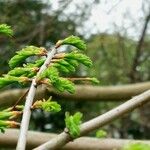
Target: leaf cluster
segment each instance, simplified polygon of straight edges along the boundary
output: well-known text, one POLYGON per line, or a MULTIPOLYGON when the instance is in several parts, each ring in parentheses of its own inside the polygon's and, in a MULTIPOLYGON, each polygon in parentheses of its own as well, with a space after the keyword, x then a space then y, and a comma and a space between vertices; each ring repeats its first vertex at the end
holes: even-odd
POLYGON ((20 51, 16 52, 16 55, 10 59, 9 64, 10 68, 14 68, 18 66, 24 62, 28 57, 32 56, 37 55, 41 56, 46 55, 47 52, 46 51, 44 48, 40 48, 35 46, 28 46, 24 48, 20 51))
POLYGON ((63 56, 64 57, 60 59, 56 59, 52 60, 53 66, 57 68, 62 72, 64 73, 75 72, 76 68, 80 63, 88 67, 91 67, 92 66, 92 62, 89 57, 75 50, 76 51, 74 51, 70 53, 68 53, 63 56))
POLYGON ((61 107, 57 102, 53 101, 52 102, 50 97, 48 100, 42 99, 44 100, 39 100, 34 103, 32 107, 34 109, 41 109, 48 112, 57 112, 61 111, 61 107))
POLYGON ((1 34, 11 37, 13 35, 13 31, 12 31, 11 27, 6 24, 0 24, 0 34, 1 34))
POLYGON ((65 90, 71 93, 74 93, 75 92, 75 88, 73 83, 65 78, 59 76, 59 74, 58 69, 54 67, 51 67, 47 69, 41 74, 40 78, 47 78, 47 80, 45 80, 47 85, 52 85, 58 90, 61 92, 64 92, 65 90))
POLYGON ((86 50, 86 45, 84 41, 79 38, 80 37, 75 36, 71 35, 73 36, 70 36, 62 40, 60 40, 55 44, 58 45, 71 45, 79 49, 80 50, 86 50))
POLYGON ((11 120, 21 115, 22 114, 22 110, 20 110, 20 109, 15 111, 10 108, 9 108, 7 109, 6 109, 2 111, 0 111, 0 131, 3 132, 4 132, 6 128, 16 127, 19 126, 19 123, 11 120))
POLYGON ((0 88, 4 88, 3 87, 13 83, 20 83, 20 84, 24 83, 28 81, 28 78, 26 77, 18 77, 7 75, 3 76, 5 77, 0 77, 0 88))
POLYGON ((19 51, 18 51, 16 55, 9 61, 9 65, 12 69, 7 74, 2 77, 0 77, 0 88, 1 88, 10 84, 15 83, 23 84, 30 81, 29 78, 31 78, 35 76, 38 71, 40 66, 43 64, 45 59, 43 58, 40 59, 35 61, 34 63, 28 63, 21 66, 23 62, 24 64, 26 59, 31 56, 36 55, 40 55, 42 56, 46 54, 47 53, 45 49, 44 48, 40 48, 33 46, 28 46, 19 51))
POLYGON ((66 127, 68 130, 70 135, 73 139, 79 136, 80 136, 80 127, 82 116, 83 116, 82 113, 78 112, 73 115, 71 115, 67 112, 66 111, 65 117, 65 121, 66 127))
POLYGON ((103 138, 107 137, 107 132, 104 130, 98 130, 96 133, 96 137, 99 138, 103 138))

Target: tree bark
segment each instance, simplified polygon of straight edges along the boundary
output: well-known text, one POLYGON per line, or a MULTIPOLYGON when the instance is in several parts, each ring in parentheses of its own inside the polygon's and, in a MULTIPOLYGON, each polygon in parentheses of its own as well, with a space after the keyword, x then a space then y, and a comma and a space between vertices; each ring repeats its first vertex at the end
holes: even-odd
MULTIPOLYGON (((141 93, 149 89, 150 89, 150 82, 144 82, 146 83, 141 83, 118 86, 104 86, 102 87, 98 86, 78 85, 76 86, 76 90, 75 94, 64 93, 60 93, 55 90, 52 88, 39 87, 36 92, 35 100, 36 99, 42 99, 47 96, 53 96, 53 98, 69 100, 82 101, 87 101, 87 100, 92 102, 93 101, 123 101, 132 98, 132 97, 141 93)), ((0 107, 7 106, 13 106, 18 99, 25 93, 27 89, 12 89, 10 90, 2 91, 0 94, 0 107)))
MULTIPOLYGON (((119 150, 120 149, 125 145, 131 143, 142 143, 149 144, 150 146, 150 141, 148 140, 143 140, 145 141, 140 140, 136 140, 120 139, 114 139, 110 138, 106 139, 102 139, 87 137, 84 137, 77 139, 69 143, 61 149, 66 150, 105 150, 110 150, 115 149, 119 150)), ((27 144, 27 149, 30 150, 40 145, 57 136, 56 134, 49 133, 45 133, 32 131, 28 131, 27 144), (41 138, 36 138, 39 137, 41 138)), ((6 134, 0 134, 0 147, 9 148, 15 148, 17 142, 19 131, 20 130, 14 129, 7 129, 5 133, 6 134)))

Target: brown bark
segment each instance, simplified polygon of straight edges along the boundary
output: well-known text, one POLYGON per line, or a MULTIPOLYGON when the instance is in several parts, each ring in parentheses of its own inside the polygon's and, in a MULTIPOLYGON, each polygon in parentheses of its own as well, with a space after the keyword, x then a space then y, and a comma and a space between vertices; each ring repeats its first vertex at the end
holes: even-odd
MULTIPOLYGON (((150 89, 150 82, 144 82, 146 83, 141 83, 133 84, 118 86, 106 86, 106 87, 82 85, 77 85, 75 94, 64 93, 60 93, 55 90, 51 88, 46 89, 45 87, 39 87, 36 93, 36 95, 35 99, 41 99, 47 96, 48 96, 52 95, 54 98, 61 99, 69 100, 84 101, 121 101, 129 99, 136 95, 137 95, 147 90, 148 89, 150 89)), ((13 106, 15 103, 19 98, 21 96, 25 93, 27 89, 11 89, 13 90, 2 91, 0 94, 0 107, 7 106, 13 106)))
MULTIPOLYGON (((149 144, 150 146, 150 141, 148 140, 143 140, 145 141, 140 140, 136 140, 118 139, 111 139, 113 138, 105 139, 100 139, 87 137, 83 137, 78 139, 77 139, 74 141, 67 144, 63 149, 66 150, 110 150, 115 149, 119 150, 120 149, 125 145, 129 143, 136 143, 140 142, 142 143, 149 144)), ((56 137, 56 134, 48 133, 44 133, 38 132, 30 131, 28 132, 27 145, 27 150, 29 150, 38 146, 44 143, 52 138, 56 137)), ((13 129, 9 129, 7 130, 6 130, 5 134, 0 134, 0 147, 9 148, 15 148, 17 142, 19 131, 20 130, 13 129)))

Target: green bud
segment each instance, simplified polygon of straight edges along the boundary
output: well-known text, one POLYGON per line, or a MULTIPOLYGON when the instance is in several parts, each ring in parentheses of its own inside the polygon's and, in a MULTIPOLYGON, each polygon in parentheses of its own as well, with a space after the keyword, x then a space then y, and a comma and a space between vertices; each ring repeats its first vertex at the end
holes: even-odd
POLYGON ((16 77, 8 76, 4 76, 6 77, 0 77, 0 88, 2 88, 8 85, 18 81, 16 77))
POLYGON ((0 77, 0 88, 2 88, 10 84, 19 82, 20 84, 28 82, 29 79, 26 77, 18 77, 7 75, 3 76, 5 77, 0 77))
POLYGON ((76 52, 78 51, 73 51, 75 52, 72 52, 66 55, 65 58, 78 61, 78 62, 83 64, 84 65, 88 67, 91 67, 92 66, 92 62, 90 58, 87 56, 83 54, 76 52))
POLYGON ((52 66, 56 68, 61 72, 66 73, 66 74, 70 72, 66 66, 61 65, 57 63, 54 63, 52 66))
POLYGON ((28 46, 22 49, 22 50, 17 52, 17 53, 14 57, 13 56, 9 62, 10 69, 11 68, 13 68, 18 66, 24 62, 26 58, 31 57, 29 56, 40 55, 38 56, 46 55, 46 50, 43 48, 41 48, 33 46, 28 46))
POLYGON ((1 24, 0 27, 0 34, 1 34, 11 37, 13 35, 13 31, 12 31, 11 27, 5 24, 1 24))
POLYGON ((98 79, 93 77, 94 78, 89 78, 90 81, 94 84, 99 84, 99 80, 98 79))
POLYGON ((12 112, 9 112, 5 111, 7 112, 3 111, 1 112, 0 113, 0 119, 3 120, 1 119, 5 120, 3 119, 8 119, 13 115, 12 112))
POLYGON ((46 59, 45 58, 41 58, 37 60, 36 59, 35 63, 28 63, 25 65, 23 66, 27 68, 37 67, 41 67, 44 63, 46 59))
POLYGON ((40 75, 40 79, 45 78, 49 78, 52 83, 56 82, 56 79, 57 81, 59 77, 59 73, 58 70, 54 67, 50 67, 48 68, 40 75))
POLYGON ((1 132, 3 132, 4 133, 6 128, 14 128, 20 126, 20 123, 13 121, 6 121, 0 120, 0 128, 1 132))
POLYGON ((65 60, 70 64, 75 67, 77 67, 79 64, 77 60, 74 60, 65 58, 64 60, 65 60))
POLYGON ((99 138, 103 138, 107 137, 107 132, 104 130, 98 130, 96 133, 96 137, 99 138))
POLYGON ((70 64, 66 61, 62 59, 63 60, 61 60, 57 62, 55 63, 57 63, 64 66, 71 72, 75 72, 75 70, 74 66, 70 64))
POLYGON ((75 36, 71 35, 73 36, 68 36, 70 37, 63 39, 65 40, 59 40, 56 44, 57 48, 58 47, 61 45, 71 45, 79 49, 80 50, 85 50, 86 49, 86 45, 84 41, 79 38, 80 37, 75 36))
POLYGON ((14 107, 10 107, 6 109, 5 109, 2 111, 9 112, 15 109, 17 111, 21 111, 22 112, 24 108, 24 105, 16 105, 14 109, 14 107))
POLYGON ((7 111, 9 112, 5 111, 1 111, 0 114, 0 118, 1 120, 4 119, 2 120, 6 119, 10 119, 15 118, 21 114, 23 113, 19 111, 7 111))
POLYGON ((75 87, 74 83, 73 83, 70 81, 64 78, 59 78, 59 79, 54 85, 55 88, 61 92, 64 92, 65 90, 68 91, 68 92, 73 94, 75 91, 75 87))
POLYGON ((61 106, 56 102, 55 101, 51 101, 51 98, 49 98, 46 102, 45 98, 43 101, 41 100, 36 101, 33 105, 32 108, 35 109, 36 108, 37 109, 41 109, 48 112, 59 112, 61 110, 61 106))
POLYGON ((37 67, 31 68, 27 67, 29 68, 17 67, 15 68, 7 73, 9 74, 7 75, 19 77, 20 76, 33 77, 36 73, 38 70, 38 68, 37 67))
POLYGON ((17 105, 16 104, 15 109, 19 111, 23 111, 24 107, 24 105, 17 105))
POLYGON ((76 137, 80 136, 80 127, 82 116, 83 116, 82 113, 78 112, 73 115, 70 115, 67 111, 65 115, 65 120, 66 128, 68 129, 69 133, 72 138, 76 138, 76 137))

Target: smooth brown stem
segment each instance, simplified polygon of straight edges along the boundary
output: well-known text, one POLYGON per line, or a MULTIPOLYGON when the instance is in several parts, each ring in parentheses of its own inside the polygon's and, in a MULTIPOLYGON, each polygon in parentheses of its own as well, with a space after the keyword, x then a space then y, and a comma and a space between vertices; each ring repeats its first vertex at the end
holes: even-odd
POLYGON ((29 88, 16 102, 12 108, 12 110, 14 110, 17 104, 22 100, 23 100, 29 91, 29 88))

